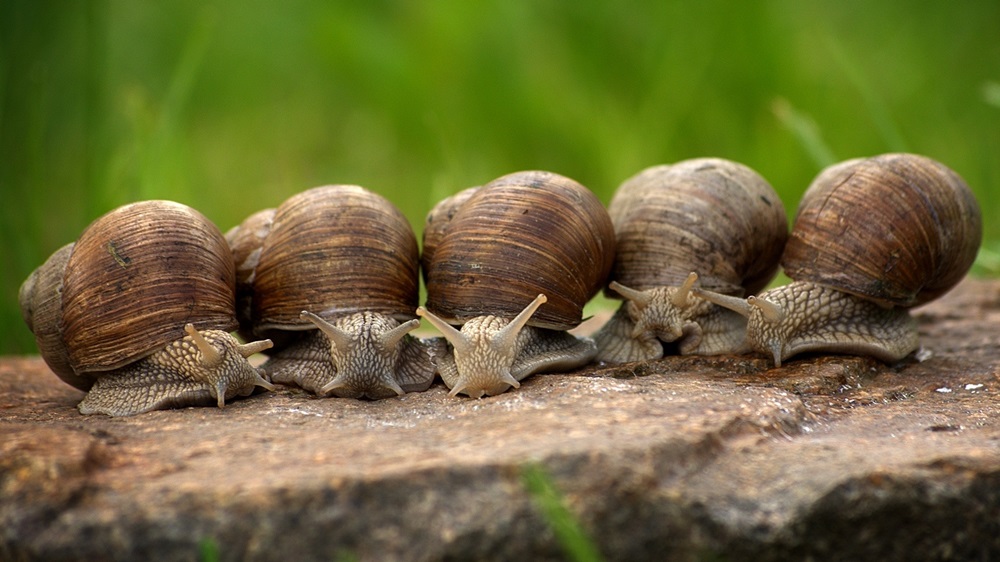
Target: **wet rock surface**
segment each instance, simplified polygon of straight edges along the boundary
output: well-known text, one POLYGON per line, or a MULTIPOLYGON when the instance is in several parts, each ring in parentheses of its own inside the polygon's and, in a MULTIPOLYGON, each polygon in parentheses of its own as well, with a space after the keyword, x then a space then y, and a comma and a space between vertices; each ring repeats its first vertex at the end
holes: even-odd
POLYGON ((850 356, 799 356, 777 370, 758 357, 674 357, 650 363, 589 368, 570 375, 535 375, 515 391, 479 400, 450 397, 439 382, 428 391, 376 402, 315 397, 290 387, 230 403, 226 407, 159 411, 126 418, 80 415, 74 407, 83 394, 59 381, 38 358, 0 358, 0 559, 93 560, 193 560, 210 547, 224 560, 319 560, 566 559, 566 552, 524 482, 525 466, 539 465, 551 478, 569 508, 606 559, 742 560, 821 559, 825 560, 896 559, 987 560, 1000 555, 1000 283, 969 280, 943 299, 917 310, 924 352, 893 366, 850 356))

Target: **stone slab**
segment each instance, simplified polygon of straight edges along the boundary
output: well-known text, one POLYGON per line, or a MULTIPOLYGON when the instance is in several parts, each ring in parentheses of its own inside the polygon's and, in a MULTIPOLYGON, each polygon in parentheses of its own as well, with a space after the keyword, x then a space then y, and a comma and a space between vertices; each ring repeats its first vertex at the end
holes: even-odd
POLYGON ((224 407, 159 411, 126 418, 79 415, 74 407, 83 394, 59 381, 36 356, 0 358, 0 559, 91 560, 193 560, 211 543, 222 560, 561 560, 568 556, 523 480, 526 465, 542 467, 603 556, 609 560, 1000 559, 1000 282, 967 280, 948 296, 917 311, 924 348, 919 356, 888 366, 863 357, 811 356, 793 359, 777 370, 759 357, 679 357, 615 367, 593 366, 569 375, 539 375, 526 380, 518 390, 478 400, 450 397, 439 382, 426 392, 378 402, 316 397, 289 387, 233 402, 224 407))

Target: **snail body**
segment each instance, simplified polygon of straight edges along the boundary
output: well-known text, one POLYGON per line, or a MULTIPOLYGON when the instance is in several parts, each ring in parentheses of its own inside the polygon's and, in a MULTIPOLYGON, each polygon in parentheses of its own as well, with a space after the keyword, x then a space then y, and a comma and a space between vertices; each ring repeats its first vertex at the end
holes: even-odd
POLYGON ((614 257, 614 232, 608 215, 595 195, 576 181, 550 172, 530 171, 506 175, 478 188, 471 188, 440 202, 428 215, 424 237, 423 268, 427 289, 427 304, 416 311, 445 335, 435 354, 439 373, 453 396, 461 392, 473 397, 498 394, 521 385, 519 381, 538 371, 567 371, 591 362, 597 350, 592 339, 575 337, 565 331, 581 323, 583 305, 601 289, 614 257))
POLYGON ((214 403, 221 407, 227 399, 252 393, 256 387, 273 388, 246 359, 271 345, 267 340, 242 345, 228 332, 236 327, 234 283, 236 274, 225 240, 217 227, 194 209, 169 201, 144 201, 119 207, 92 222, 75 242, 61 248, 23 282, 19 294, 22 316, 34 334, 42 357, 59 378, 88 393, 77 407, 83 414, 100 413, 119 417, 162 408, 214 403))
POLYGON ((775 365, 799 353, 814 351, 869 355, 885 362, 899 361, 918 348, 917 327, 908 309, 927 303, 948 291, 964 277, 973 263, 982 238, 981 213, 972 191, 954 171, 927 157, 910 154, 888 154, 838 163, 822 171, 808 188, 799 205, 791 235, 780 262, 793 282, 744 300, 722 297, 700 290, 704 297, 748 316, 748 343, 755 350, 773 357, 775 365))
POLYGON ((426 344, 408 333, 420 325, 414 314, 418 302, 419 254, 415 235, 402 213, 383 197, 359 186, 336 185, 313 188, 292 196, 276 208, 257 212, 226 234, 237 266, 239 314, 242 332, 275 339, 276 346, 264 368, 275 382, 297 385, 316 394, 378 399, 427 389, 433 380, 435 369, 426 344))
POLYGON ((608 207, 617 238, 617 252, 607 295, 623 298, 625 302, 595 336, 599 349, 598 360, 613 363, 658 359, 664 355, 664 345, 674 342, 679 353, 704 355, 741 352, 745 349, 746 318, 692 294, 695 284, 718 293, 740 297, 760 291, 774 277, 787 235, 787 221, 781 200, 767 181, 749 167, 720 158, 700 158, 648 168, 625 181, 618 189, 608 207))

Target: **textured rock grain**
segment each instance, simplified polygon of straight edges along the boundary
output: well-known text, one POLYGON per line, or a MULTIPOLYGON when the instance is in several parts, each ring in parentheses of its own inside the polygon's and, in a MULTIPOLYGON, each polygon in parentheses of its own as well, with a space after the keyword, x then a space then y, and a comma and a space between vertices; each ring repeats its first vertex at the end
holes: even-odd
POLYGON ((887 366, 869 359, 840 356, 811 356, 794 359, 778 370, 760 357, 686 357, 528 378, 518 390, 479 400, 451 398, 439 382, 428 391, 375 402, 317 397, 288 388, 235 401, 225 407, 170 410, 117 419, 79 415, 74 407, 83 394, 59 381, 37 357, 0 359, 0 559, 95 560, 195 560, 204 541, 214 543, 222 560, 318 560, 565 559, 564 551, 522 482, 523 466, 535 462, 551 475, 569 507, 608 559, 988 559, 1000 553, 1000 283, 967 281, 945 299, 916 311, 928 359, 887 366))

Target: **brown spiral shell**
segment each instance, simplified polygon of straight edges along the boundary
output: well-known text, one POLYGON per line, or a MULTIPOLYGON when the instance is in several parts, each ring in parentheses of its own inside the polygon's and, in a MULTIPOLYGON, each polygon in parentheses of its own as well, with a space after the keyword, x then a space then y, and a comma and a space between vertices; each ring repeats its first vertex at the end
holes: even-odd
POLYGON ((34 335, 40 353, 50 368, 61 379, 79 389, 88 390, 93 383, 93 378, 83 375, 77 375, 70 364, 68 355, 62 335, 62 282, 65 269, 75 243, 69 243, 60 248, 49 257, 43 265, 35 269, 20 287, 19 298, 23 319, 34 335))
POLYGON ((469 198, 479 190, 480 186, 465 189, 438 202, 426 217, 422 235, 421 268, 424 277, 425 285, 427 280, 427 271, 434 258, 434 254, 441 238, 447 230, 456 213, 469 198))
POLYGON ((974 194, 958 174, 942 164, 924 156, 897 153, 847 161, 824 169, 808 188, 800 203, 790 238, 781 263, 790 278, 824 285, 887 305, 910 307, 925 303, 948 291, 964 277, 975 259, 982 237, 982 219, 974 194))
POLYGON ((551 172, 527 171, 506 175, 478 188, 457 194, 464 202, 456 203, 454 199, 443 200, 430 214, 424 241, 424 269, 427 285, 427 309, 452 323, 459 324, 477 316, 490 315, 512 318, 539 294, 544 293, 549 301, 534 314, 529 324, 545 328, 568 329, 582 320, 582 308, 603 286, 614 258, 614 234, 610 219, 598 198, 586 188, 573 180, 551 172))
POLYGON ((691 271, 698 273, 700 287, 726 294, 740 296, 753 294, 764 288, 777 272, 779 258, 787 236, 787 218, 780 198, 765 179, 745 165, 719 158, 699 158, 645 169, 624 182, 615 193, 608 210, 614 224, 617 241, 617 255, 611 278, 624 285, 641 291, 663 286, 680 286, 691 271))
POLYGON ((38 343, 42 355, 57 374, 67 382, 86 391, 95 380, 85 374, 116 369, 146 357, 185 335, 184 325, 191 322, 199 329, 231 330, 235 328, 234 297, 235 271, 227 243, 216 226, 199 212, 176 202, 155 200, 134 203, 117 208, 94 221, 85 229, 75 244, 64 246, 26 280, 20 291, 22 312, 38 343))
POLYGON ((362 187, 350 185, 333 185, 313 188, 290 197, 276 209, 257 212, 227 234, 239 270, 241 302, 255 333, 270 330, 314 330, 315 325, 299 318, 303 309, 327 318, 364 311, 383 313, 401 319, 413 318, 418 304, 418 283, 419 253, 415 235, 405 216, 385 198, 362 187))

